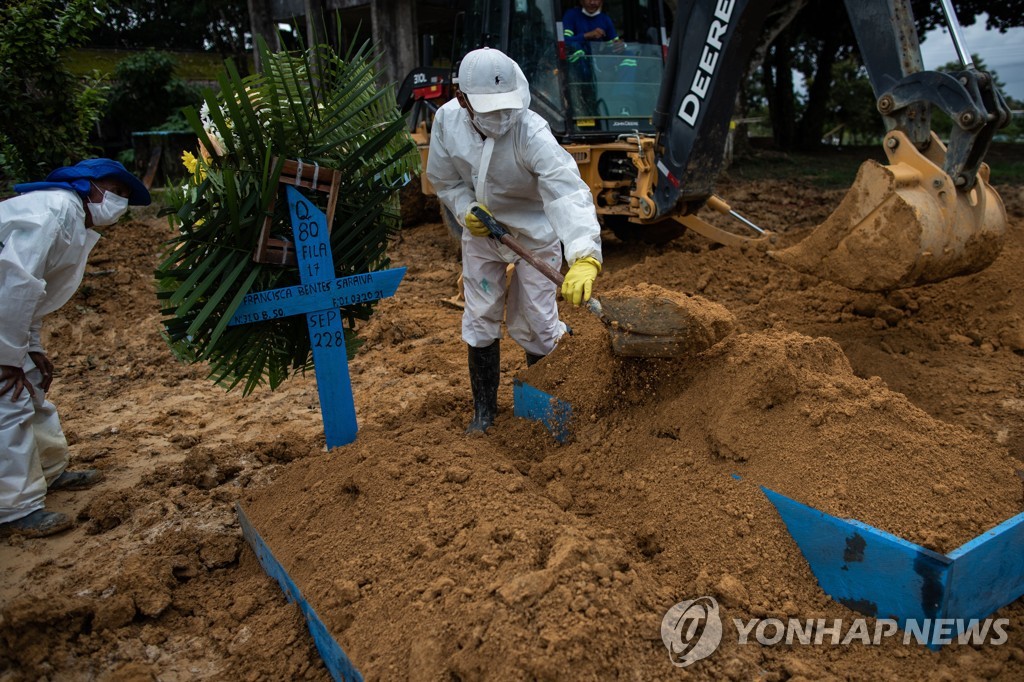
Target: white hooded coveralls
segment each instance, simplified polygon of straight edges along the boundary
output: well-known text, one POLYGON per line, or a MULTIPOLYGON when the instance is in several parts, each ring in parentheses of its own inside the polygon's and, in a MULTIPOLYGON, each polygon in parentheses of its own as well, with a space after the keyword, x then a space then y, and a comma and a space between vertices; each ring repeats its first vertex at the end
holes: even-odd
POLYGON ((63 472, 68 462, 67 445, 55 407, 45 397, 41 387, 42 376, 29 356, 29 352, 44 352, 40 340, 41 318, 65 304, 80 286, 89 253, 101 235, 85 226, 85 210, 78 194, 71 190, 52 189, 35 191, 0 202, 0 299, 0 365, 21 366, 34 388, 34 399, 24 389, 18 399, 12 401, 13 389, 0 397, 0 523, 14 521, 44 507, 47 486, 63 472))
MULTIPOLYGON (((601 262, 600 229, 589 187, 583 182, 573 157, 557 143, 545 119, 526 108, 519 111, 511 130, 487 144, 472 123, 468 112, 453 98, 435 113, 426 173, 439 198, 461 223, 473 201, 483 204, 519 243, 558 270, 561 266, 562 246, 568 264, 588 255, 601 262)), ((465 342, 474 347, 484 347, 501 338, 501 324, 505 298, 505 264, 516 263, 509 294, 506 320, 510 336, 528 352, 542 356, 550 352, 566 327, 557 319, 557 286, 495 239, 475 237, 464 228, 462 242, 465 301, 462 330, 465 342)))

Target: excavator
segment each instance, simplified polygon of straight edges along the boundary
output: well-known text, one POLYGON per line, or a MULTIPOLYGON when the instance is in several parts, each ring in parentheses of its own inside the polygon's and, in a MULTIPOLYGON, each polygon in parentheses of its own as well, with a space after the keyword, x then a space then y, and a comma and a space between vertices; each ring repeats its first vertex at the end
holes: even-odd
MULTIPOLYGON (((950 0, 941 0, 963 69, 955 74, 924 70, 910 0, 844 0, 886 131, 882 144, 889 163, 865 161, 847 195, 828 219, 797 244, 776 250, 776 235, 746 219, 714 193, 714 182, 722 168, 738 87, 774 5, 774 0, 605 0, 604 9, 615 21, 619 40, 566 44, 561 18, 575 0, 468 0, 456 17, 452 65, 467 51, 485 46, 498 48, 517 61, 531 84, 531 108, 546 119, 557 139, 576 161, 604 225, 617 235, 639 235, 662 242, 690 230, 725 246, 756 245, 789 266, 856 290, 882 292, 925 284, 980 271, 992 263, 1001 250, 1007 215, 983 159, 996 131, 1010 122, 1010 110, 989 74, 974 68, 950 0), (947 145, 930 128, 933 108, 946 113, 954 123, 947 145), (733 218, 722 228, 697 215, 704 206, 733 218)), ((410 73, 398 92, 425 162, 432 112, 452 95, 452 69, 425 66, 410 73)), ((434 193, 424 176, 423 192, 434 193)))

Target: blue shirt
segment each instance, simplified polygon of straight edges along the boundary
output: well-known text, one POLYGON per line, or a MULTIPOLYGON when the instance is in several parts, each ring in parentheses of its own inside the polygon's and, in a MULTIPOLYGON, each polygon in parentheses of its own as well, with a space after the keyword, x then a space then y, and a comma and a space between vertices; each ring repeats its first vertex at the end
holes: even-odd
POLYGON ((580 7, 573 7, 566 12, 562 19, 564 40, 569 48, 569 53, 585 48, 586 40, 583 35, 597 28, 604 30, 605 36, 602 40, 609 41, 618 38, 612 19, 603 11, 592 17, 586 16, 580 7))

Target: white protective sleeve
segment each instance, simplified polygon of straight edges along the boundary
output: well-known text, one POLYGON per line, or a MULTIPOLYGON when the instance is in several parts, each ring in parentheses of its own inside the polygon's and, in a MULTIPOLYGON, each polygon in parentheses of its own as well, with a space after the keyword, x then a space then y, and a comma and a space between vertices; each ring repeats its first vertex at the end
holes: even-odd
POLYGON ((526 163, 536 174, 546 216, 564 247, 565 260, 570 265, 580 258, 589 256, 602 263, 600 230, 592 195, 588 186, 583 182, 573 157, 557 143, 547 126, 533 132, 526 150, 526 163))
POLYGON ((20 366, 29 350, 40 350, 39 333, 42 317, 60 307, 70 299, 80 284, 89 252, 99 238, 97 232, 85 229, 85 211, 77 194, 63 189, 33 192, 0 202, 0 296, 0 365, 20 366))
POLYGON ((4 245, 0 253, 0 365, 21 366, 29 350, 33 328, 39 328, 34 313, 44 297, 46 287, 42 275, 50 245, 56 233, 56 227, 49 213, 18 212, 10 217, 1 211, 0 240, 4 245))
MULTIPOLYGON (((475 181, 474 165, 464 157, 458 157, 458 152, 469 146, 465 140, 456 140, 448 141, 448 137, 468 133, 479 138, 477 132, 456 128, 461 112, 457 100, 452 99, 436 112, 432 128, 426 172, 427 177, 436 190, 439 200, 446 205, 463 227, 466 213, 472 203, 476 201, 474 186, 462 176, 469 173, 475 181)), ((476 146, 482 146, 482 139, 476 146)))

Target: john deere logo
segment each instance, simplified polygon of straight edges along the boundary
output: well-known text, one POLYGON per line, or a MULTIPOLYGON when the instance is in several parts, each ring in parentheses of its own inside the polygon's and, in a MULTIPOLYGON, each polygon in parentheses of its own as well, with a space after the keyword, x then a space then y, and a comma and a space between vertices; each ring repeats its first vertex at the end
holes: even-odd
POLYGON ((676 667, 685 667, 712 654, 718 647, 722 638, 722 625, 716 600, 711 597, 706 596, 681 602, 670 608, 663 618, 661 626, 661 637, 668 650, 670 660, 676 667))

